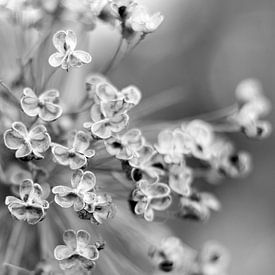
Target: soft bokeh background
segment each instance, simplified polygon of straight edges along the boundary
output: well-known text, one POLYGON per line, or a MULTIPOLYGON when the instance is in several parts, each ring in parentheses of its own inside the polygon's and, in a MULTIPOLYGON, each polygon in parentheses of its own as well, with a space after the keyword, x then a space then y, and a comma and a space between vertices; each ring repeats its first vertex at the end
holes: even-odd
MULTIPOLYGON (((147 97, 158 94, 166 89, 168 94, 174 88, 179 89, 181 99, 176 105, 161 110, 149 118, 158 119, 184 119, 191 116, 222 108, 234 103, 234 90, 239 81, 248 77, 255 77, 262 81, 265 92, 275 106, 275 0, 143 0, 154 11, 161 11, 166 18, 161 28, 142 43, 130 54, 125 58, 118 68, 109 75, 114 84, 121 87, 131 84, 137 85, 143 91, 145 103, 147 97)), ((232 181, 228 179, 223 185, 215 187, 214 191, 221 200, 223 207, 221 212, 213 215, 207 224, 178 221, 173 224, 175 232, 189 245, 198 248, 207 240, 216 239, 228 247, 232 254, 231 275, 269 275, 274 273, 275 267, 275 202, 274 198, 275 192, 275 144, 274 135, 262 142, 248 141, 245 137, 232 135, 237 147, 250 151, 254 158, 254 170, 246 179, 232 181)), ((63 99, 73 107, 82 96, 84 73, 99 71, 115 51, 119 37, 110 27, 100 25, 86 40, 79 43, 94 56, 92 66, 69 72, 61 72, 55 76, 49 86, 58 88, 64 92, 63 99), (65 74, 68 81, 64 81, 65 74)), ((9 29, 1 28, 2 52, 11 47, 9 29)), ((43 75, 40 71, 44 59, 54 50, 49 41, 42 47, 45 52, 37 66, 37 73, 43 75)), ((1 61, 1 74, 15 72, 7 58, 1 61)), ((269 118, 274 126, 275 117, 274 112, 269 118)))

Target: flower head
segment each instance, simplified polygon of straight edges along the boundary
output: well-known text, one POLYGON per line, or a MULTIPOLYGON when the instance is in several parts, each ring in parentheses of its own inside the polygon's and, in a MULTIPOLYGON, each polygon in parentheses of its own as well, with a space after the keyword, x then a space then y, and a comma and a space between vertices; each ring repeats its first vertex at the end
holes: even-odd
POLYGON ((137 215, 144 215, 145 220, 149 221, 153 221, 154 217, 154 210, 161 211, 167 209, 170 205, 172 200, 170 194, 170 188, 166 184, 157 182, 152 184, 144 180, 142 180, 137 183, 137 185, 132 194, 132 200, 137 202, 134 210, 137 215))
POLYGON ((27 157, 32 158, 42 159, 43 157, 42 153, 46 152, 50 146, 51 139, 47 131, 46 127, 42 125, 38 125, 34 127, 29 131, 27 129, 25 125, 21 122, 13 122, 11 129, 5 131, 4 136, 4 140, 5 144, 8 148, 12 150, 16 150, 15 156, 18 158, 23 158, 27 157))
POLYGON ((7 196, 5 202, 10 212, 16 219, 26 221, 30 224, 35 224, 43 220, 46 214, 47 209, 49 208, 49 204, 46 200, 42 199, 43 191, 40 185, 36 183, 29 179, 23 181, 20 185, 19 193, 20 195, 20 199, 13 196, 7 196))
POLYGON ((55 248, 54 253, 55 258, 59 261, 60 268, 63 270, 77 269, 92 270, 95 266, 96 262, 99 257, 99 252, 97 246, 94 244, 90 244, 90 240, 91 238, 89 233, 84 230, 80 230, 76 232, 73 230, 66 230, 63 235, 63 240, 66 245, 59 245, 55 248))
POLYGON ((53 54, 49 58, 49 64, 53 67, 60 67, 65 70, 67 70, 72 67, 80 67, 81 65, 90 63, 92 59, 89 53, 81 50, 75 50, 77 42, 77 38, 75 33, 71 30, 64 31, 62 30, 54 34, 53 39, 53 44, 55 48, 59 51, 53 54))
POLYGON ((106 149, 109 154, 114 156, 119 159, 124 160, 128 160, 132 158, 139 153, 136 153, 141 149, 145 142, 145 140, 140 130, 138 129, 131 129, 122 135, 118 135, 105 140, 105 145, 106 149))
POLYGON ((94 192, 96 181, 95 175, 89 171, 84 172, 79 169, 74 172, 72 176, 71 181, 72 188, 67 186, 56 186, 51 190, 55 195, 55 202, 62 207, 67 208, 74 206, 74 211, 80 211, 85 207, 85 203, 87 203, 94 199, 96 195, 94 192))
POLYGON ((90 145, 90 139, 89 135, 82 131, 78 131, 76 134, 71 148, 66 147, 59 144, 54 144, 52 150, 52 152, 57 162, 62 165, 69 165, 71 169, 75 170, 84 167, 87 163, 88 158, 89 158, 93 157, 95 153, 93 149, 89 149, 90 145))
POLYGON ((60 117, 62 113, 62 109, 60 105, 58 105, 59 93, 57 90, 49 90, 43 93, 38 97, 34 92, 33 90, 29 88, 25 88, 23 91, 23 96, 21 100, 21 106, 24 112, 31 117, 38 116, 45 121, 53 121, 60 117))

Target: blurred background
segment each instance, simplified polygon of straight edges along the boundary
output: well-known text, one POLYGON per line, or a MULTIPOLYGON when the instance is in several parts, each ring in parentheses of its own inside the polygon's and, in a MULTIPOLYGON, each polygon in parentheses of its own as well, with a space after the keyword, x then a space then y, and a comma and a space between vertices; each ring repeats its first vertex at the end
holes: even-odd
MULTIPOLYGON (((122 86, 133 83, 140 87, 144 95, 157 94, 161 91, 175 87, 182 86, 182 100, 177 105, 155 114, 155 118, 179 119, 217 109, 230 105, 234 102, 234 94, 236 86, 243 78, 257 77, 262 83, 266 94, 275 105, 275 0, 149 0, 144 2, 154 11, 159 10, 164 14, 166 19, 160 29, 146 40, 122 62, 116 71, 111 74, 111 79, 117 84, 122 86)), ((231 275, 238 275, 248 274, 253 275, 267 275, 274 274, 275 268, 275 181, 275 142, 274 134, 267 139, 263 141, 250 141, 243 136, 231 136, 235 142, 237 147, 250 151, 254 160, 254 168, 252 172, 247 178, 233 181, 227 180, 222 185, 215 188, 215 192, 222 202, 222 211, 217 214, 213 214, 209 221, 203 225, 197 223, 178 221, 174 223, 174 230, 189 245, 198 248, 206 241, 210 239, 216 239, 228 247, 232 255, 231 275)), ((275 120, 274 111, 269 118, 273 125, 275 120)))
MULTIPOLYGON (((266 94, 275 106, 275 0, 144 0, 143 2, 153 11, 159 11, 165 15, 165 21, 157 32, 149 36, 132 52, 124 58, 118 68, 108 75, 113 83, 120 88, 130 84, 137 85, 143 93, 145 103, 146 98, 164 91, 168 93, 175 88, 179 90, 181 99, 177 104, 163 109, 149 118, 159 120, 164 119, 186 119, 191 116, 201 114, 231 105, 235 101, 234 94, 237 83, 246 78, 258 78, 262 83, 266 94)), ((237 147, 251 152, 254 160, 254 169, 247 178, 238 180, 227 180, 220 186, 215 187, 214 191, 222 203, 222 212, 213 215, 206 224, 179 221, 172 222, 174 230, 189 246, 199 249, 205 241, 213 239, 218 240, 228 248, 232 255, 231 275, 269 275, 275 272, 275 182, 275 142, 274 134, 262 142, 250 140, 240 135, 231 135, 237 147)), ((56 87, 67 92, 63 99, 71 107, 83 96, 81 86, 86 73, 99 71, 112 56, 118 44, 119 35, 108 26, 100 24, 95 31, 91 32, 83 49, 89 51, 93 58, 92 65, 69 73, 63 72, 54 76, 49 86, 56 87), (62 74, 66 74, 68 82, 63 81, 62 74)), ((0 42, 4 50, 8 44, 9 30, 1 28, 1 34, 4 39, 0 42)), ((50 40, 43 49, 48 52, 40 57, 46 59, 54 50, 50 40)), ((2 74, 5 69, 13 70, 9 60, 5 58, 2 62, 2 74)), ((275 115, 274 111, 269 118, 274 126, 275 115)), ((38 62, 39 67, 46 60, 38 62)))

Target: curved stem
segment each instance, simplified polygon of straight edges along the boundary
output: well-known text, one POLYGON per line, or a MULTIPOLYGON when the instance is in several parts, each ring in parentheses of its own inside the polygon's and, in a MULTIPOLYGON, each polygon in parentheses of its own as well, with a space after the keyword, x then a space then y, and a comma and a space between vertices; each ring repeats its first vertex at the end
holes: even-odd
POLYGON ((4 89, 5 93, 11 100, 16 106, 20 106, 19 100, 13 93, 9 87, 0 79, 0 84, 4 89))

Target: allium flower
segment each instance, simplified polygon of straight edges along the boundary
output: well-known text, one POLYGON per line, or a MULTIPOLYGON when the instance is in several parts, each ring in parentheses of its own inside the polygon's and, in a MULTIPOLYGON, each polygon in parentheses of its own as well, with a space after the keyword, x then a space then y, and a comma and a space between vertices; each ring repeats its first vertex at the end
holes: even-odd
POLYGON ((144 215, 145 220, 149 221, 153 221, 154 217, 154 210, 161 211, 165 210, 169 207, 171 203, 170 188, 165 184, 157 182, 152 184, 144 180, 142 180, 137 183, 137 186, 134 190, 132 194, 132 200, 137 202, 134 210, 137 215, 144 215))
POLYGON ((114 156, 119 159, 124 160, 128 160, 132 158, 137 155, 139 150, 141 149, 145 142, 145 140, 140 130, 138 129, 131 129, 122 135, 118 135, 105 140, 105 145, 106 149, 109 154, 114 156))
POLYGON ((189 197, 181 197, 180 202, 180 212, 178 213, 180 217, 196 220, 201 220, 203 221, 208 219, 210 215, 211 210, 218 211, 220 208, 220 204, 218 200, 211 194, 206 192, 200 193, 193 191, 189 197))
POLYGON ((197 258, 198 264, 198 274, 207 275, 225 275, 229 273, 227 271, 228 269, 230 259, 229 255, 227 251, 224 247, 217 243, 212 241, 209 241, 204 245, 202 249, 199 253, 197 258))
POLYGON ((75 170, 84 167, 87 163, 87 159, 93 157, 95 153, 95 151, 91 149, 89 149, 90 145, 90 141, 91 139, 88 134, 82 131, 78 131, 76 134, 71 148, 66 147, 59 144, 54 144, 52 148, 52 152, 57 162, 62 165, 69 165, 71 169, 75 170))
POLYGON ((79 50, 75 50, 77 42, 77 38, 75 33, 71 30, 64 31, 63 30, 56 32, 53 38, 53 44, 55 48, 59 51, 53 54, 49 58, 49 64, 53 67, 60 67, 65 70, 67 70, 72 67, 80 67, 81 65, 90 63, 92 59, 89 53, 79 50))
POLYGON ((26 221, 30 224, 35 224, 43 220, 46 214, 47 209, 49 208, 49 204, 46 200, 42 199, 43 191, 40 185, 36 183, 29 179, 23 181, 20 185, 19 195, 20 193, 20 199, 13 196, 7 196, 5 202, 10 212, 15 218, 19 220, 26 221))
POLYGON ((74 269, 77 273, 77 271, 81 272, 81 270, 91 270, 94 268, 99 257, 99 252, 97 246, 94 244, 90 244, 90 235, 87 231, 83 230, 79 230, 76 232, 73 230, 66 230, 63 235, 63 240, 66 245, 59 245, 55 248, 54 253, 55 258, 59 261, 60 268, 63 270, 67 270, 74 269))
POLYGON ((161 131, 158 136, 158 144, 155 145, 155 147, 160 154, 164 155, 164 161, 169 164, 174 163, 178 164, 182 162, 183 160, 183 154, 188 154, 191 150, 185 146, 189 144, 185 142, 189 137, 183 132, 181 130, 177 129, 173 131, 168 129, 161 131))
POLYGON ((62 114, 62 109, 60 105, 58 105, 59 96, 59 92, 56 90, 49 90, 43 93, 38 97, 37 96, 32 89, 26 87, 23 91, 23 96, 21 100, 21 106, 24 112, 31 117, 38 116, 43 120, 46 121, 53 121, 60 117, 62 114))
POLYGON ((43 155, 42 154, 46 152, 50 146, 51 139, 47 131, 46 127, 42 125, 38 125, 34 127, 28 132, 26 126, 21 122, 14 122, 11 129, 5 131, 4 136, 4 140, 5 144, 8 148, 12 150, 16 150, 15 154, 16 158, 23 158, 27 157, 31 159, 31 158, 42 159, 43 155))
POLYGON ((95 176, 92 172, 88 171, 84 172, 81 170, 77 170, 72 174, 71 182, 72 188, 67 186, 56 186, 51 190, 55 195, 55 202, 62 207, 67 208, 74 206, 74 211, 80 211, 85 207, 85 203, 87 203, 95 199, 95 195, 94 190, 96 182, 95 176))
POLYGON ((183 164, 178 165, 174 163, 169 169, 169 185, 172 190, 173 191, 180 195, 185 196, 189 196, 191 192, 191 188, 190 186, 193 180, 193 172, 190 168, 183 164))

